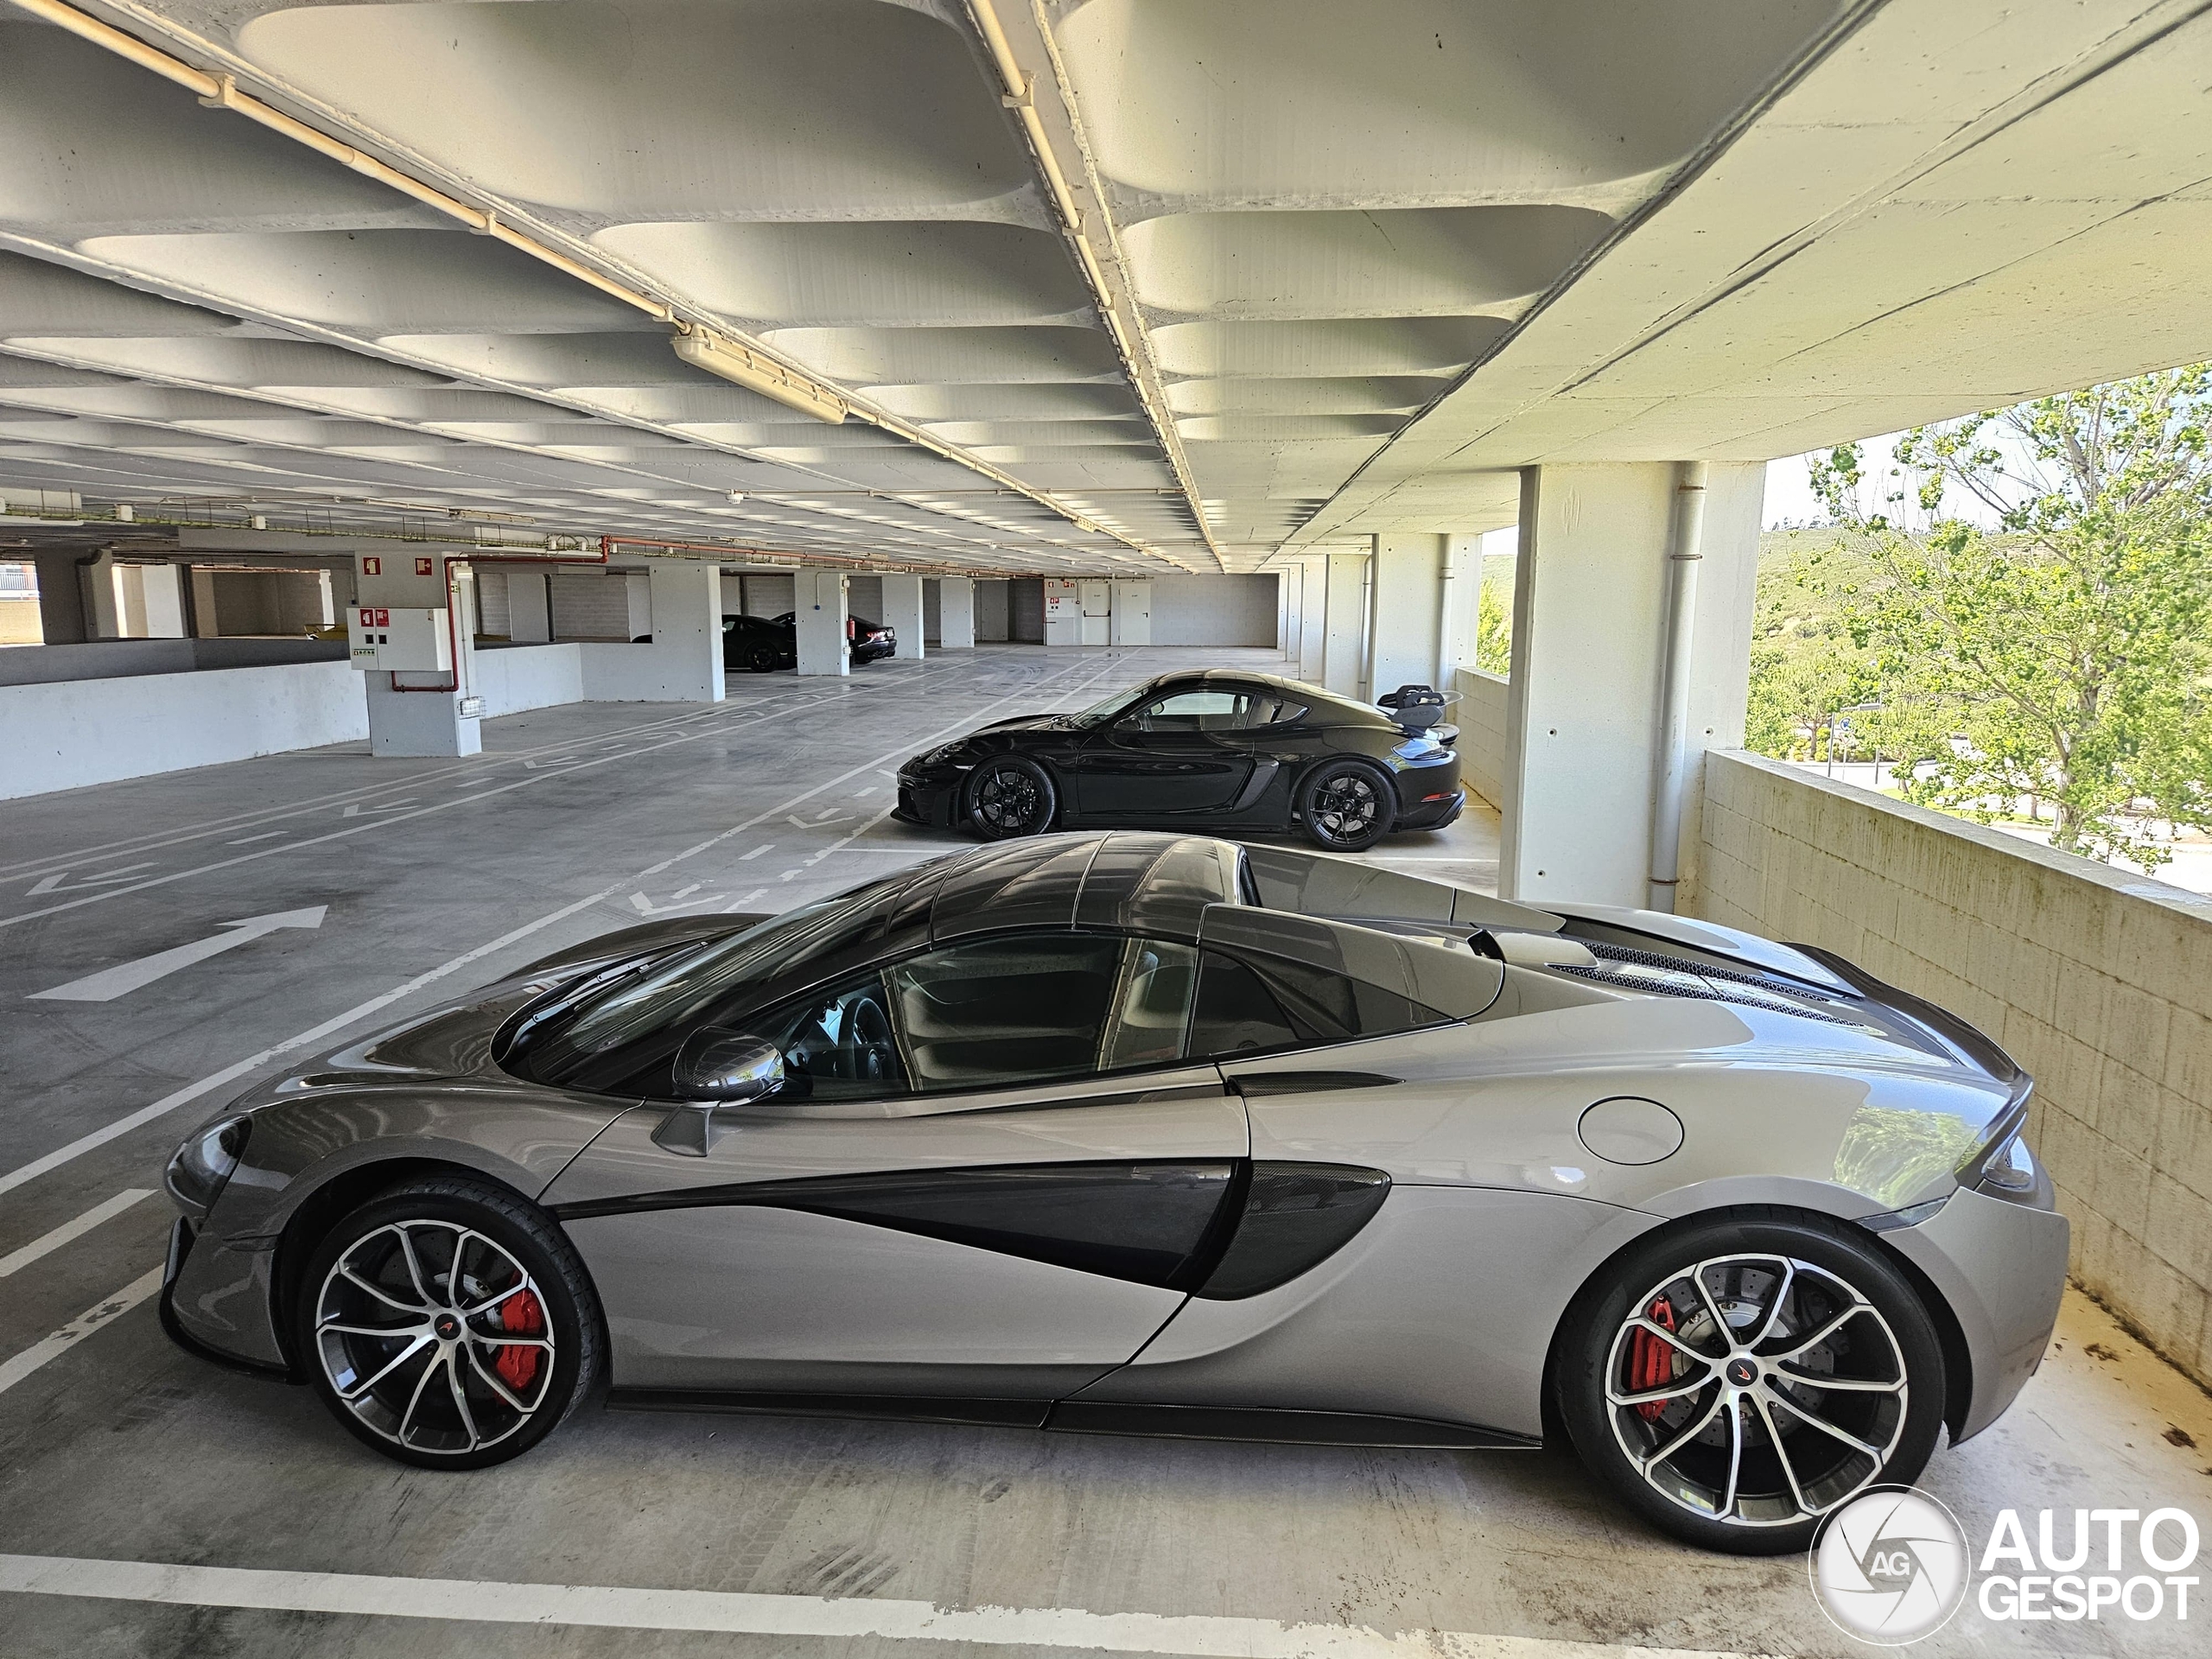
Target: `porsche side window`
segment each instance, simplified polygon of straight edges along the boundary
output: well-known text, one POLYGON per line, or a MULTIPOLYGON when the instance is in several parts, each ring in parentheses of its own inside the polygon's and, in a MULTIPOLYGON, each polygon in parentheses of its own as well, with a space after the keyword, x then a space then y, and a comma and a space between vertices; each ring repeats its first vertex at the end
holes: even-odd
POLYGON ((786 1081, 780 1099, 867 1098, 907 1092, 906 1074, 894 1033, 882 975, 872 973, 826 994, 819 994, 743 1021, 743 1030, 775 1046, 783 1053, 786 1081))
POLYGON ((993 938, 929 952, 887 970, 895 1011, 914 1085, 923 1090, 967 1089, 1090 1074, 1099 1068, 1109 1018, 1122 982, 1125 940, 1114 937, 1061 934, 993 938))
POLYGON ((1234 729, 1249 723, 1250 699, 1235 691, 1210 690, 1179 692, 1147 705, 1133 721, 1139 729, 1154 732, 1185 732, 1234 729))

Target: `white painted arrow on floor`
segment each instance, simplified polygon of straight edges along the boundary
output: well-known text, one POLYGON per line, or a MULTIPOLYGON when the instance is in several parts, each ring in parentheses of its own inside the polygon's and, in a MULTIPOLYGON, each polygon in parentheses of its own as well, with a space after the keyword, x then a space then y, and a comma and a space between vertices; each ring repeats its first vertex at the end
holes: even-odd
POLYGON ((320 906, 223 924, 225 931, 35 994, 30 999, 108 1002, 161 978, 237 947, 271 931, 286 928, 316 929, 321 925, 327 907, 320 906))

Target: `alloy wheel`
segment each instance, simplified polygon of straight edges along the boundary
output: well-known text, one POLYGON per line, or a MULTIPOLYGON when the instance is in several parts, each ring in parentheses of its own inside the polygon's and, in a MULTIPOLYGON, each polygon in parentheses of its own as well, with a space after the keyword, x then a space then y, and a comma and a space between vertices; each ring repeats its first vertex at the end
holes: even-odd
POLYGON ((1904 1432, 1910 1395, 1903 1351, 1889 1323, 1868 1299, 1835 1272, 1783 1255, 1740 1255, 1707 1259, 1649 1288, 1614 1333, 1605 1369, 1606 1414, 1619 1448, 1648 1485, 1668 1503, 1702 1520, 1748 1528, 1790 1527, 1827 1512, 1879 1478, 1904 1432))
POLYGON ((986 773, 976 785, 974 812, 976 817, 990 834, 1000 836, 1017 836, 1042 826, 1037 822, 1044 805, 1043 793, 1033 775, 1017 767, 1001 767, 986 773))
POLYGON ((1373 827, 1381 809, 1372 781, 1356 771, 1348 771, 1325 779, 1313 794, 1310 810, 1314 823, 1329 839, 1344 842, 1359 841, 1373 827))
POLYGON ((548 1404, 556 1345, 543 1289, 512 1253, 480 1231, 448 1221, 427 1219, 393 1222, 366 1232, 339 1255, 319 1288, 314 1337, 319 1361, 337 1399, 371 1433, 410 1452, 456 1457, 480 1451, 512 1436, 548 1404))

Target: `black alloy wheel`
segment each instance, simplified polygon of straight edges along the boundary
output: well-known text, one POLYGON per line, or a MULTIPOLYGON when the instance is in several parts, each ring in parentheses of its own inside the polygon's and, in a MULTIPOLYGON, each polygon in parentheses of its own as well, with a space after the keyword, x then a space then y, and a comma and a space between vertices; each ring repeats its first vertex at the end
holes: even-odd
POLYGON ((1297 810, 1307 836, 1318 846, 1333 852, 1358 852, 1374 846, 1391 830, 1395 816, 1395 791, 1388 778, 1370 763, 1350 760, 1325 763, 1310 774, 1300 790, 1297 810))
POLYGON ((1792 1553, 1808 1548, 1823 1516, 1869 1487, 1910 1485, 1929 1459, 1942 1425, 1947 1383, 1941 1340, 1921 1297, 1875 1242, 1827 1217, 1758 1211, 1668 1230, 1611 1263, 1569 1310, 1553 1360, 1558 1413, 1585 1465, 1625 1503, 1660 1529, 1701 1548, 1748 1555, 1792 1553))
POLYGON ((775 645, 766 641, 757 641, 747 648, 746 664, 749 671, 755 673, 764 673, 772 671, 779 666, 779 652, 775 645))
POLYGON ((986 761, 973 772, 963 792, 963 810, 969 826, 982 840, 993 841, 1042 833, 1051 826, 1058 809, 1057 793, 1051 778, 1037 763, 1015 754, 986 761))
POLYGON ((513 1192, 466 1176, 430 1176, 401 1183, 345 1217, 313 1251, 295 1311, 295 1343, 318 1392, 340 1424, 384 1456, 416 1466, 469 1470, 512 1459, 545 1438, 583 1399, 599 1367, 602 1329, 598 1302, 582 1261, 552 1222, 513 1192))

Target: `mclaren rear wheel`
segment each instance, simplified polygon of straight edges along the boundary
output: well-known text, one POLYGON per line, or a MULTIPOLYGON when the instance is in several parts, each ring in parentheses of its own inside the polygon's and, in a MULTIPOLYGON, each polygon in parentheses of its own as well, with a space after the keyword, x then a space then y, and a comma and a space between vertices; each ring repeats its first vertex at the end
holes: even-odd
POLYGON ((1359 852, 1372 847, 1389 831, 1395 817, 1395 789, 1386 776, 1370 762, 1346 760, 1326 762, 1309 774, 1300 790, 1296 806, 1306 835, 1318 846, 1332 852, 1359 852))
POLYGON ((1822 1217, 1782 1216, 1772 1218, 1722 1218, 1667 1233, 1617 1261, 1576 1300, 1554 1358, 1558 1410, 1583 1461, 1618 1497, 1661 1529, 1703 1548, 1749 1555, 1807 1549, 1824 1515, 1870 1486, 1910 1484, 1936 1446, 1947 1398, 1943 1351, 1932 1319, 1910 1284, 1872 1243, 1822 1217))
POLYGON ((418 1466, 467 1469, 506 1461, 535 1446, 580 1403, 599 1367, 601 1313, 583 1265, 555 1225, 517 1195, 467 1177, 431 1176, 397 1185, 343 1218, 321 1243, 309 1262, 296 1313, 296 1347, 327 1408, 351 1433, 388 1458, 418 1466))
POLYGON ((1050 827, 1058 810, 1057 793, 1051 777, 1039 764, 1019 755, 996 757, 976 767, 963 789, 961 810, 969 826, 981 839, 994 841, 1042 833, 1050 827))

